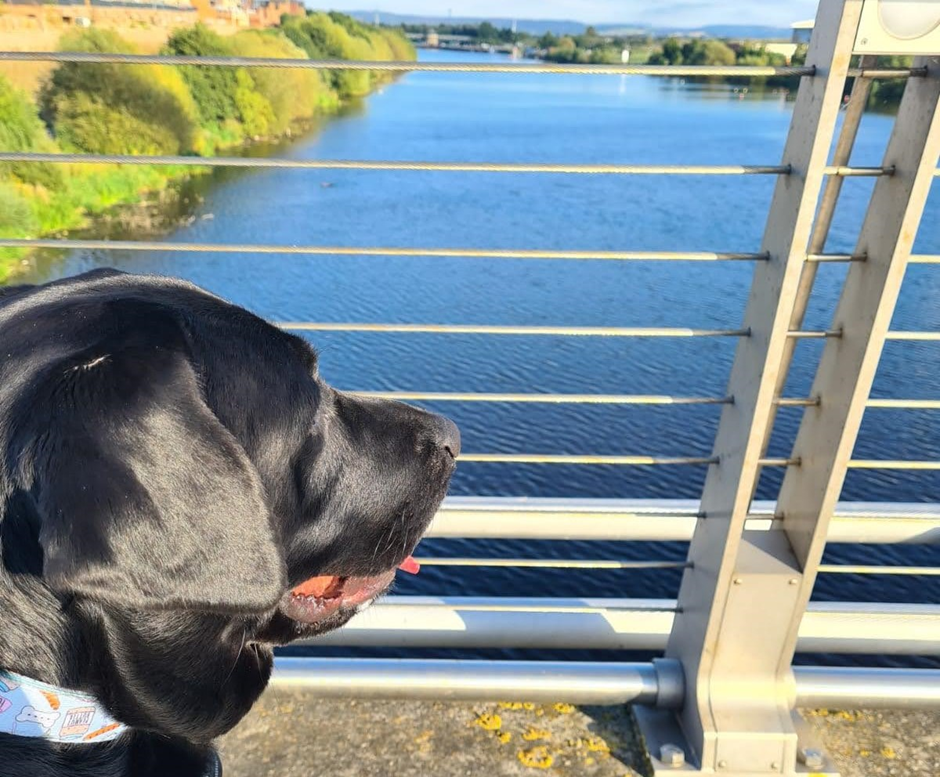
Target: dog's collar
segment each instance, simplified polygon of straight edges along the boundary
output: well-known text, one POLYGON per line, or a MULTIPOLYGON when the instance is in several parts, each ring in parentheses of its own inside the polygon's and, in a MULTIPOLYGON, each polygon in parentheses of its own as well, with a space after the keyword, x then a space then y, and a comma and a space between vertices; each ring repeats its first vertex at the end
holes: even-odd
POLYGON ((50 742, 76 743, 99 743, 113 740, 127 730, 127 726, 115 720, 93 696, 72 690, 54 686, 12 672, 0 671, 0 732, 19 736, 40 738, 50 742))

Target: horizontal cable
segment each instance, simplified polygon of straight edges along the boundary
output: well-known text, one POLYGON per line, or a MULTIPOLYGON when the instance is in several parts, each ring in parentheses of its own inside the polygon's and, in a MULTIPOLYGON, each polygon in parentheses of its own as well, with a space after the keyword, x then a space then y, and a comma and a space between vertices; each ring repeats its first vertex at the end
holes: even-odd
POLYGON ((864 255, 842 254, 808 254, 806 257, 806 262, 813 263, 837 263, 846 262, 865 261, 867 257, 864 255))
MULTIPOLYGON (((940 400, 908 399, 869 399, 866 403, 866 407, 870 408, 891 409, 940 409, 940 400)), ((822 401, 817 398, 779 398, 774 402, 780 407, 818 406, 822 401)))
POLYGON ((885 175, 891 175, 895 172, 893 167, 855 167, 841 165, 837 166, 826 166, 823 170, 824 174, 833 176, 844 177, 879 177, 885 175))
POLYGON ((662 457, 627 455, 587 455, 508 453, 460 453, 458 460, 462 462, 487 463, 544 464, 605 465, 652 466, 687 465, 709 465, 718 463, 718 457, 662 457))
POLYGON ((766 253, 635 251, 509 249, 377 247, 207 243, 176 243, 172 242, 35 238, 0 238, 0 247, 29 248, 46 248, 64 250, 102 250, 158 252, 274 254, 292 254, 326 256, 446 257, 457 258, 554 259, 562 260, 666 261, 759 261, 769 258, 766 253))
POLYGON ((530 568, 587 569, 630 569, 634 570, 647 569, 683 569, 692 566, 688 561, 666 561, 662 560, 646 561, 607 560, 539 559, 499 558, 437 558, 423 557, 416 560, 423 566, 472 567, 507 567, 530 568))
POLYGON ((818 331, 802 331, 792 330, 787 333, 788 337, 796 339, 815 339, 836 338, 841 337, 842 332, 838 330, 818 331))
POLYGON ((896 399, 869 399, 866 404, 867 407, 872 408, 916 409, 940 409, 940 400, 896 399))
MULTIPOLYGON (((770 76, 813 76, 817 72, 815 66, 744 66, 602 65, 547 63, 488 62, 349 61, 215 56, 154 55, 72 52, 28 51, 24 52, 0 52, 0 61, 44 61, 98 64, 105 63, 127 64, 219 66, 232 67, 294 68, 324 70, 355 70, 409 72, 463 72, 508 73, 641 75, 672 77, 725 76, 763 77, 770 76)), ((850 68, 847 75, 874 78, 924 77, 928 71, 925 67, 913 68, 850 68)))
MULTIPOLYGON (((640 165, 456 162, 373 160, 334 160, 249 157, 203 157, 187 155, 141 155, 72 153, 17 152, 0 151, 0 162, 23 163, 98 164, 295 169, 332 170, 481 172, 490 173, 534 173, 648 175, 771 175, 790 174, 790 165, 640 165)), ((823 172, 828 175, 859 177, 872 177, 893 173, 892 168, 836 166, 826 166, 823 172)))
POLYGON ((475 402, 496 403, 595 404, 640 405, 700 405, 733 404, 733 397, 681 397, 661 395, 572 394, 502 393, 377 391, 357 391, 352 393, 358 396, 405 401, 475 402))
MULTIPOLYGON (((450 600, 432 600, 422 602, 422 606, 433 608, 440 608, 453 611, 555 614, 606 614, 614 612, 638 612, 677 613, 680 609, 674 605, 668 606, 653 603, 645 604, 640 600, 636 600, 627 606, 583 606, 545 603, 545 605, 516 603, 512 604, 468 603, 461 603, 450 600)), ((415 605, 405 597, 390 597, 382 601, 382 607, 412 607, 415 605)))
MULTIPOLYGON (((760 166, 756 165, 646 165, 505 163, 367 160, 338 160, 232 157, 211 157, 156 155, 121 155, 21 152, 0 152, 0 162, 63 163, 224 167, 332 170, 475 172, 498 173, 529 173, 665 175, 742 175, 787 174, 791 171, 789 165, 760 166)), ((852 175, 874 175, 871 168, 846 168, 854 171, 852 175)))
MULTIPOLYGON (((410 401, 556 404, 666 405, 709 405, 734 404, 733 397, 687 397, 663 395, 572 394, 506 393, 454 392, 368 391, 348 392, 361 397, 410 401)), ((865 406, 872 408, 915 409, 940 409, 940 400, 906 399, 870 399, 865 406)), ((812 398, 777 398, 774 403, 780 407, 797 407, 818 406, 821 400, 812 398)))
MULTIPOLYGON (((518 249, 378 247, 212 243, 84 239, 34 238, 0 238, 0 247, 17 248, 42 248, 62 250, 100 250, 156 252, 269 254, 332 256, 360 256, 527 259, 636 261, 765 261, 770 257, 764 252, 638 251, 518 249)), ((817 254, 806 257, 808 262, 837 262, 864 261, 866 257, 846 254, 817 254)), ((940 255, 911 255, 909 263, 940 264, 940 255)))
POLYGON ((807 398, 778 398, 773 402, 779 407, 800 407, 815 406, 820 404, 819 399, 807 398))
POLYGON ((818 569, 818 573, 833 574, 887 575, 924 576, 940 576, 940 567, 896 566, 850 565, 831 565, 821 564, 818 569))
POLYGON ((940 470, 940 461, 894 460, 876 460, 853 460, 848 463, 849 468, 862 469, 880 469, 903 470, 940 470))
POLYGON ((886 340, 911 341, 940 341, 940 331, 893 331, 886 334, 886 340))
MULTIPOLYGON (((629 465, 634 466, 657 465, 688 465, 719 464, 719 457, 658 457, 642 456, 539 454, 522 453, 518 454, 502 453, 471 453, 459 455, 459 461, 479 463, 514 463, 599 465, 629 465)), ((930 470, 940 470, 940 461, 886 460, 853 460, 848 463, 848 468, 861 469, 930 470)), ((758 465, 765 467, 782 467, 797 466, 801 463, 799 458, 771 458, 758 459, 758 465)))
POLYGON ((749 330, 723 330, 680 328, 634 327, 612 327, 517 325, 487 325, 368 323, 300 322, 271 322, 282 329, 289 331, 318 331, 445 334, 553 336, 598 337, 740 337, 749 335, 749 330))
MULTIPOLYGON (((274 68, 278 69, 293 68, 321 70, 353 70, 405 72, 463 72, 640 75, 687 76, 737 75, 758 77, 778 75, 789 76, 815 75, 815 68, 811 66, 694 66, 648 65, 598 65, 553 63, 535 64, 512 62, 502 63, 328 60, 223 56, 156 55, 73 52, 28 51, 24 52, 0 52, 0 61, 45 61, 95 64, 182 65, 274 68)), ((900 77, 915 74, 912 68, 901 68, 884 71, 900 77)))

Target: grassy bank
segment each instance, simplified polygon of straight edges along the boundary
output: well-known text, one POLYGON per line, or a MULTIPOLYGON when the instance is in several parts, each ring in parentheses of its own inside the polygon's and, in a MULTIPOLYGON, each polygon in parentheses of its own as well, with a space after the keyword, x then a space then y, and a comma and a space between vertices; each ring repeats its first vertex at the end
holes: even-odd
MULTIPOLYGON (((50 72, 35 98, 0 75, 0 150, 20 151, 209 156, 250 142, 284 137, 319 116, 330 114, 351 99, 364 96, 390 76, 380 73, 290 69, 181 67, 62 63, 50 72)), ((23 163, 0 163, 0 237, 32 237, 60 233, 86 224, 91 217, 119 204, 138 202, 143 195, 165 188, 171 179, 194 174, 193 168, 23 163)), ((343 14, 312 13, 306 17, 290 18, 277 30, 247 30, 225 38, 200 25, 174 31, 161 53, 185 55, 364 60, 413 60, 416 52, 407 40, 395 31, 365 25, 343 14)), ((69 32, 58 43, 62 51, 137 53, 136 47, 112 31, 91 28, 69 32)), ((0 284, 20 265, 23 249, 0 248, 0 284)))

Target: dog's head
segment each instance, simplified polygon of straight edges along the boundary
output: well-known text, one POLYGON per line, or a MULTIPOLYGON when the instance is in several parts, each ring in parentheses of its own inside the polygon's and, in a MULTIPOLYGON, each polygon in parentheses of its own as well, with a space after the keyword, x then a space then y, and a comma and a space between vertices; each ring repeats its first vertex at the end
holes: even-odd
POLYGON ((93 602, 111 618, 127 618, 139 630, 165 613, 200 613, 251 624, 241 642, 280 643, 337 627, 390 585, 395 570, 420 539, 446 491, 460 445, 457 427, 442 417, 390 401, 359 398, 333 389, 319 376, 316 354, 305 342, 187 283, 161 278, 99 272, 0 296, 0 442, 4 459, 0 472, 1 537, 6 571, 40 574, 45 586, 69 601, 93 602))

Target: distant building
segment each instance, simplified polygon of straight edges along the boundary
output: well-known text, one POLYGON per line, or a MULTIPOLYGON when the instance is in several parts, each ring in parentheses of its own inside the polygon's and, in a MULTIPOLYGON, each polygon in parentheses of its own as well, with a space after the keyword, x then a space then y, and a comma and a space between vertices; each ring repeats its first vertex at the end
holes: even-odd
POLYGON ((799 45, 798 43, 793 42, 789 43, 777 42, 769 42, 764 45, 764 49, 768 52, 782 55, 786 60, 787 64, 790 64, 791 60, 799 45))
POLYGON ((792 33, 791 42, 794 44, 809 44, 814 25, 814 20, 794 22, 791 26, 792 33))

